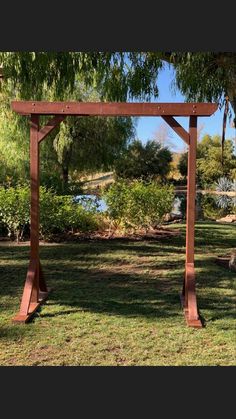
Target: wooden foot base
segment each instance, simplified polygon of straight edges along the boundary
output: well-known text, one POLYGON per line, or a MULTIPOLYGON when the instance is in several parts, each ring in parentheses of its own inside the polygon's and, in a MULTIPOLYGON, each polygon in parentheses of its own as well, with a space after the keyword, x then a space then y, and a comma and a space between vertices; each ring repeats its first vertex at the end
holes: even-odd
POLYGON ((31 303, 29 307, 29 310, 27 315, 23 315, 19 313, 11 320, 15 323, 25 323, 29 322, 39 307, 45 302, 48 297, 48 296, 51 291, 49 288, 47 292, 39 292, 39 299, 38 303, 31 303))
POLYGON ((187 310, 184 306, 184 298, 183 294, 180 294, 180 297, 181 305, 183 309, 185 317, 186 322, 189 327, 199 328, 203 328, 203 325, 201 320, 199 319, 201 318, 195 319, 193 319, 189 318, 188 308, 187 310))

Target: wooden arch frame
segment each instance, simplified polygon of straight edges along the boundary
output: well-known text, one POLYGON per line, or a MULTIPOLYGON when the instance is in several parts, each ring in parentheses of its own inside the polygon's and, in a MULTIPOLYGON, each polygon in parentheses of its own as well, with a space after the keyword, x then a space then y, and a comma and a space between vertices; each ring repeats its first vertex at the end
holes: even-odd
POLYGON ((165 121, 182 139, 188 146, 187 206, 186 239, 186 252, 185 273, 182 294, 182 300, 186 321, 189 326, 200 328, 202 324, 198 311, 195 287, 194 252, 195 213, 196 165, 197 129, 197 116, 207 117, 212 115, 217 109, 219 105, 212 103, 125 103, 115 102, 109 103, 55 102, 14 101, 11 108, 19 114, 30 116, 30 166, 31 188, 31 213, 30 236, 31 245, 30 252, 30 260, 19 312, 12 321, 27 323, 38 308, 46 299, 49 291, 44 278, 39 257, 39 149, 40 142, 69 115, 80 116, 161 116, 165 121), (175 119, 175 116, 189 117, 189 132, 184 129, 175 119), (41 115, 52 115, 46 125, 40 128, 39 119, 41 115))

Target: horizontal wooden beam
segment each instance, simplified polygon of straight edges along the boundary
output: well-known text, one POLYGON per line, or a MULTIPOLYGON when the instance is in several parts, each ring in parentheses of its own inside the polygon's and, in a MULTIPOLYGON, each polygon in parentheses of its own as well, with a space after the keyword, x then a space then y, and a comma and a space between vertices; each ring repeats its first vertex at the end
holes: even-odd
POLYGON ((210 116, 217 110, 218 106, 216 103, 134 103, 112 102, 58 102, 24 101, 13 101, 11 104, 13 110, 19 114, 28 115, 32 114, 45 115, 66 115, 89 116, 171 116, 210 116))
POLYGON ((190 142, 189 137, 190 137, 188 132, 171 116, 162 116, 162 117, 165 121, 180 137, 189 145, 190 142))

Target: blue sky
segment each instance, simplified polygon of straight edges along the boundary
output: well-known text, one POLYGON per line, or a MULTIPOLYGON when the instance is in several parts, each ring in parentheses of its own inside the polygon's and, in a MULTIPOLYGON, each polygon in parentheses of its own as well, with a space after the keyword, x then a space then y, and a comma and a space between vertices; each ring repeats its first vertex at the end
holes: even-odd
MULTIPOLYGON (((174 71, 167 66, 159 73, 157 84, 159 91, 159 95, 158 99, 153 99, 152 102, 185 102, 185 98, 179 91, 173 92, 173 88, 171 85, 174 78, 174 71)), ((164 125, 162 118, 156 117, 142 117, 138 119, 137 128, 137 136, 144 144, 149 139, 153 138, 155 132, 161 124, 164 125)), ((198 117, 198 126, 203 126, 200 137, 201 137, 205 134, 216 135, 222 135, 223 110, 218 110, 215 114, 210 117, 198 117)), ((175 146, 171 149, 175 151, 183 151, 185 144, 170 128, 171 136, 171 142, 175 146)), ((235 129, 231 127, 228 120, 226 131, 226 138, 235 138, 235 129)), ((189 118, 176 118, 186 130, 188 128, 189 118)))

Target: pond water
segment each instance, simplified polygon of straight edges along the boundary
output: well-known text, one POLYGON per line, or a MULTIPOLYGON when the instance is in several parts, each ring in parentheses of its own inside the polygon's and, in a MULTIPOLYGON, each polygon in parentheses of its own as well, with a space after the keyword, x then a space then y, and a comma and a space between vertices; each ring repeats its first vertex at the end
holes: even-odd
POLYGON ((181 215, 181 200, 177 195, 174 200, 173 208, 172 209, 172 213, 177 215, 181 215))
MULTIPOLYGON (((79 195, 75 197, 76 202, 81 203, 84 208, 88 208, 94 205, 95 205, 98 212, 105 212, 108 208, 105 201, 103 199, 99 198, 95 195, 91 195, 87 194, 89 195, 79 195)), ((180 209, 181 203, 181 199, 177 196, 176 196, 173 207, 172 212, 174 214, 181 215, 181 211, 180 209)))
POLYGON ((79 195, 75 197, 76 202, 81 203, 84 208, 90 208, 95 206, 97 211, 100 212, 105 212, 107 209, 108 208, 104 200, 100 198, 99 199, 96 195, 92 195, 86 194, 88 195, 79 195))
MULTIPOLYGON (((206 199, 211 198, 211 202, 216 204, 209 204, 214 207, 223 208, 228 208, 230 204, 232 206, 233 200, 235 203, 235 197, 229 197, 226 195, 222 195, 218 196, 210 194, 205 194, 203 198, 202 192, 201 194, 200 192, 196 194, 196 217, 201 216, 203 210, 202 207, 202 199, 206 199)), ((79 195, 75 197, 76 202, 81 203, 85 209, 96 209, 99 213, 105 212, 108 208, 104 200, 100 198, 95 195, 83 194, 85 195, 79 195)), ((182 215, 182 210, 186 204, 186 194, 177 193, 174 200, 173 207, 171 213, 178 216, 182 215)))

